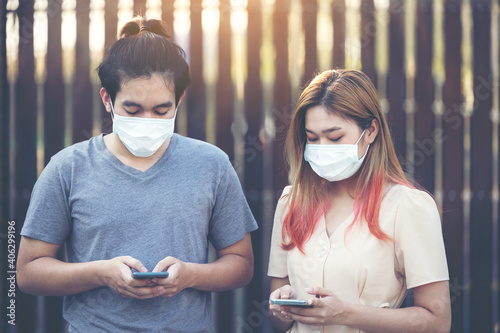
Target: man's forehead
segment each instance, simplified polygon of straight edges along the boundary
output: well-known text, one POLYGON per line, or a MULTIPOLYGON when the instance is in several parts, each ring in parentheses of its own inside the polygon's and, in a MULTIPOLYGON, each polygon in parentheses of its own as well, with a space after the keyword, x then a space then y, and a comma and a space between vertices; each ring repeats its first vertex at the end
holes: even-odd
POLYGON ((165 97, 175 96, 174 84, 171 81, 169 82, 159 77, 152 76, 149 78, 144 77, 136 78, 132 79, 122 83, 120 91, 121 90, 122 94, 131 98, 137 99, 141 99, 145 98, 154 94, 159 94, 165 97))

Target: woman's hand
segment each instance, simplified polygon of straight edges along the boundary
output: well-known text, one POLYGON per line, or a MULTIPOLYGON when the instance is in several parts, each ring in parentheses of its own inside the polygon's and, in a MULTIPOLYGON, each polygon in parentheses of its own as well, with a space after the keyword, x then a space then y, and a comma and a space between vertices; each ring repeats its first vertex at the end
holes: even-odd
POLYGON ((129 256, 124 256, 122 257, 117 257, 106 261, 104 268, 102 279, 104 284, 111 288, 123 297, 128 298, 148 299, 162 295, 165 291, 164 287, 152 284, 150 279, 142 280, 132 278, 132 268, 140 272, 146 272, 147 270, 140 261, 129 256))
POLYGON ((165 291, 163 296, 168 297, 174 296, 183 290, 192 286, 193 279, 196 273, 192 271, 193 266, 178 259, 173 257, 167 257, 160 261, 153 270, 153 272, 159 272, 167 270, 169 274, 168 277, 163 279, 159 278, 152 279, 152 282, 164 288, 165 291))
MULTIPOLYGON (((291 286, 287 284, 277 289, 270 294, 270 299, 293 299, 297 297, 295 290, 291 286)), ((283 306, 278 305, 270 303, 269 309, 275 317, 284 322, 293 322, 294 320, 286 315, 282 313, 283 306)))
POLYGON ((281 314, 287 318, 305 324, 315 326, 323 326, 341 324, 342 320, 342 315, 345 309, 345 303, 339 300, 330 290, 319 287, 312 288, 307 288, 306 290, 309 294, 317 296, 308 301, 314 306, 311 308, 304 308, 293 306, 281 306, 282 311, 281 314))

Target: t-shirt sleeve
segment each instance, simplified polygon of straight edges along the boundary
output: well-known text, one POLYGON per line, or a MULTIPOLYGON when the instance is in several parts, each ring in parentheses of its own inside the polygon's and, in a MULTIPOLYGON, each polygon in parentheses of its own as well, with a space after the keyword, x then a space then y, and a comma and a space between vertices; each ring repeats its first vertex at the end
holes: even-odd
POLYGON ((399 205, 395 223, 395 244, 396 258, 401 274, 405 276, 408 289, 435 282, 449 280, 448 270, 444 244, 442 233, 440 216, 433 198, 428 194, 420 190, 412 189, 405 193, 399 205))
POLYGON ((237 175, 229 160, 227 160, 226 167, 221 177, 217 190, 215 202, 212 212, 210 223, 209 238, 214 247, 219 250, 231 245, 241 240, 248 233, 257 230, 258 226, 249 207, 243 192, 237 175))
POLYGON ((274 218, 271 242, 270 251, 270 255, 268 271, 268 276, 282 278, 288 277, 287 260, 287 251, 281 248, 281 244, 283 243, 282 232, 283 219, 288 207, 288 200, 291 188, 289 185, 284 190, 278 202, 274 218))
POLYGON ((23 226, 21 231, 21 235, 51 243, 57 244, 61 244, 65 242, 70 232, 70 223, 71 219, 70 214, 67 191, 64 180, 64 176, 61 170, 61 165, 53 158, 47 165, 42 172, 35 185, 32 192, 29 206, 23 226))

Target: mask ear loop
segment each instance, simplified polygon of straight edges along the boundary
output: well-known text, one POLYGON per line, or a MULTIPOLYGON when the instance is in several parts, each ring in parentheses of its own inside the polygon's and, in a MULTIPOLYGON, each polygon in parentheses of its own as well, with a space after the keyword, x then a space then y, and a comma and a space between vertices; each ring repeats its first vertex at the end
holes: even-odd
MULTIPOLYGON (((358 140, 357 141, 354 145, 356 145, 356 147, 358 143, 364 134, 366 130, 366 128, 362 133, 358 140)), ((360 159, 365 157, 367 153, 370 146, 370 144, 368 144, 367 149, 366 151, 360 159)))
POLYGON ((366 130, 367 129, 365 129, 360 136, 354 145, 357 145, 360 140, 364 134, 366 130))
POLYGON ((112 113, 111 111, 112 122, 113 120, 114 122, 114 108, 113 103, 110 98, 110 104, 112 113))

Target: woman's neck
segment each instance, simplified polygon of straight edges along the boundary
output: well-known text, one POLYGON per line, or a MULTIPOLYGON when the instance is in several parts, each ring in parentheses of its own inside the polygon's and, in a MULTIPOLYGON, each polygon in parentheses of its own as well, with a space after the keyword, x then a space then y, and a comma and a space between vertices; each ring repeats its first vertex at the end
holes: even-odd
POLYGON ((330 182, 328 189, 328 191, 332 197, 350 197, 354 199, 355 198, 357 181, 357 177, 352 177, 350 178, 345 180, 334 182, 330 182))

